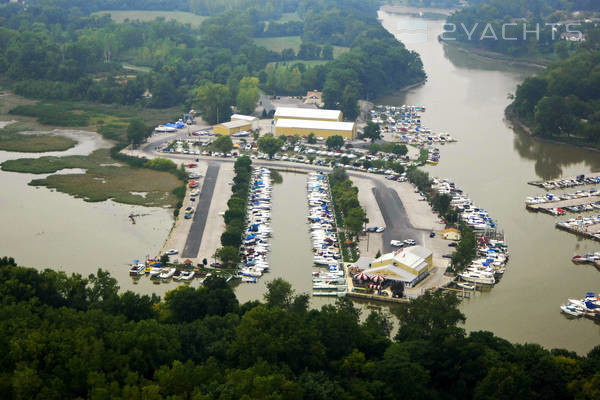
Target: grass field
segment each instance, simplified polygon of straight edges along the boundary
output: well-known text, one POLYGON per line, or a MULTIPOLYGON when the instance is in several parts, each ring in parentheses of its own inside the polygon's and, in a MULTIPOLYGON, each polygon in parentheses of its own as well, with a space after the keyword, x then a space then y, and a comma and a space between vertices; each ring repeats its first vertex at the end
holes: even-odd
POLYGON ((193 13, 176 11, 146 11, 138 10, 116 11, 107 10, 105 11, 101 11, 91 14, 95 15, 109 14, 114 21, 118 23, 124 22, 126 19, 144 21, 152 21, 160 17, 164 17, 167 21, 172 20, 176 20, 181 23, 190 25, 195 28, 199 27, 201 24, 207 17, 194 14, 193 13))
POLYGON ((257 46, 261 46, 266 48, 271 51, 280 52, 285 49, 288 48, 294 49, 295 53, 299 50, 302 40, 300 36, 285 36, 283 37, 254 38, 254 41, 257 46))
POLYGON ((273 22, 282 23, 296 21, 301 21, 301 20, 300 16, 296 13, 295 12, 293 13, 283 13, 280 19, 279 19, 273 22))
MULTIPOLYGON (((285 36, 282 37, 254 38, 254 43, 259 46, 262 46, 272 51, 279 52, 287 48, 291 48, 297 53, 300 48, 302 41, 301 36, 285 36)), ((350 50, 348 47, 338 46, 333 46, 333 53, 335 58, 344 53, 350 50)))
POLYGON ((13 128, 8 129, 0 129, 0 150, 18 152, 37 152, 64 151, 76 145, 76 141, 62 136, 49 134, 25 134, 17 133, 13 128))
POLYGON ((87 170, 85 174, 63 174, 51 175, 43 179, 37 179, 30 182, 31 186, 45 186, 70 195, 92 202, 104 201, 110 199, 120 203, 148 206, 175 206, 179 199, 171 192, 182 184, 173 174, 142 168, 133 168, 123 165, 115 165, 115 161, 111 158, 108 149, 100 149, 87 156, 43 157, 36 159, 21 159, 5 161, 2 165, 2 169, 8 171, 40 174, 57 172, 63 169, 79 168, 87 170))

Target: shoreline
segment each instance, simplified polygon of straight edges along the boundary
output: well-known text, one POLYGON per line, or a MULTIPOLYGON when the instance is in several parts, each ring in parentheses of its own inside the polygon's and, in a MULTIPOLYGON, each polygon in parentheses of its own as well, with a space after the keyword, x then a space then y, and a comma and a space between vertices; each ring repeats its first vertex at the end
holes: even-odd
POLYGON ((455 41, 449 41, 441 39, 440 35, 438 35, 438 39, 444 46, 448 46, 466 54, 476 56, 488 60, 508 62, 510 64, 540 69, 544 69, 554 61, 548 60, 543 64, 542 60, 524 59, 520 59, 508 56, 501 53, 484 50, 458 43, 455 41))
POLYGON ((448 8, 438 8, 418 7, 414 7, 402 5, 382 5, 379 10, 390 14, 413 15, 419 15, 420 13, 433 15, 448 16, 455 12, 459 10, 458 8, 446 9, 448 8))
POLYGON ((519 130, 527 134, 532 138, 536 140, 545 142, 550 143, 570 146, 579 149, 584 149, 597 152, 600 152, 600 147, 594 147, 587 145, 581 145, 558 139, 559 138, 545 138, 537 136, 532 133, 531 128, 518 118, 511 110, 509 105, 505 110, 504 116, 504 120, 514 133, 518 133, 518 129, 519 130))

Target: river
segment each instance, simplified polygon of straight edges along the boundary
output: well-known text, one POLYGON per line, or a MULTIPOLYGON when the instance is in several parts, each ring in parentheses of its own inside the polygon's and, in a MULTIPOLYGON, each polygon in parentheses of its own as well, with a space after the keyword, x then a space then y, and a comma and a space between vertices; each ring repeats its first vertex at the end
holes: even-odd
POLYGON ((442 147, 440 165, 426 167, 431 176, 452 178, 479 206, 486 208, 499 223, 510 247, 510 260, 507 273, 492 290, 465 301, 461 307, 467 318, 466 329, 471 330, 488 330, 513 342, 535 342, 549 348, 558 347, 584 353, 600 342, 600 327, 589 320, 569 320, 560 313, 559 306, 569 298, 580 298, 588 291, 600 291, 600 273, 590 266, 573 265, 569 260, 574 254, 600 250, 599 243, 580 239, 554 228, 555 218, 547 215, 528 213, 524 207, 525 196, 544 193, 542 189, 527 185, 528 181, 600 171, 600 154, 593 151, 534 140, 526 134, 515 134, 503 120, 503 111, 510 101, 507 97, 526 76, 533 74, 536 70, 469 55, 438 43, 437 36, 442 30, 443 20, 425 20, 395 14, 379 13, 383 26, 421 56, 428 78, 426 83, 416 88, 377 100, 378 104, 407 104, 424 105, 428 108, 423 117, 426 126, 437 131, 447 131, 460 142, 442 147))

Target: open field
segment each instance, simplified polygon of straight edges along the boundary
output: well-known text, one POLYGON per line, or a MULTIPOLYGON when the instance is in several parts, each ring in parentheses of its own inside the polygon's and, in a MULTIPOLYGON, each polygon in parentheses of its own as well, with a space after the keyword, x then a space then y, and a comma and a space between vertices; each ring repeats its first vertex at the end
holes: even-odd
POLYGON ((95 151, 88 156, 42 157, 35 159, 21 159, 5 161, 2 165, 2 169, 7 171, 42 174, 55 172, 65 169, 81 168, 87 171, 84 173, 51 175, 45 178, 31 181, 30 186, 46 186, 71 195, 91 202, 102 201, 110 199, 120 203, 148 206, 175 206, 178 198, 171 192, 182 183, 173 174, 142 168, 134 168, 116 163, 110 157, 108 148, 95 151))
POLYGON ((296 21, 301 21, 301 19, 298 13, 294 12, 292 13, 283 13, 282 16, 277 20, 273 22, 282 23, 296 21))
MULTIPOLYGON (((283 50, 288 48, 292 49, 297 53, 300 48, 302 41, 301 36, 283 36, 281 37, 253 38, 254 43, 259 46, 263 46, 269 50, 277 52, 281 52, 283 50)), ((338 46, 333 46, 333 52, 334 58, 348 51, 349 49, 348 47, 338 46)), ((310 60, 313 61, 328 61, 326 60, 310 60)), ((306 64, 310 61, 300 61, 306 64)))
POLYGON ((38 152, 63 151, 73 147, 77 143, 75 140, 58 135, 48 134, 27 134, 17 133, 14 128, 6 128, 0 130, 0 150, 18 152, 38 152))
POLYGON ((132 10, 123 11, 117 10, 108 10, 104 11, 100 11, 92 14, 93 15, 98 15, 109 14, 114 22, 121 23, 127 19, 132 20, 147 21, 151 21, 161 17, 168 21, 171 20, 175 20, 181 23, 190 25, 195 28, 199 27, 201 24, 207 17, 194 14, 193 13, 177 11, 154 11, 132 10))
POLYGON ((255 44, 266 48, 271 51, 280 52, 285 49, 290 48, 296 52, 299 50, 302 40, 300 36, 284 36, 280 37, 253 38, 255 44))

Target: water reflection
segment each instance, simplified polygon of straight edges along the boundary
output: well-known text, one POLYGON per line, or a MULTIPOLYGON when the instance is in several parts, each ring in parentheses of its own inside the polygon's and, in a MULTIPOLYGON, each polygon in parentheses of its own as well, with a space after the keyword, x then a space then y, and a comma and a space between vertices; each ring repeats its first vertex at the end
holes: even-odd
POLYGON ((540 140, 523 131, 516 129, 514 137, 514 148, 521 158, 535 161, 534 167, 536 175, 543 180, 548 180, 557 178, 563 175, 563 168, 576 165, 582 163, 592 171, 596 171, 600 170, 600 153, 592 150, 584 149, 569 145, 540 140))

